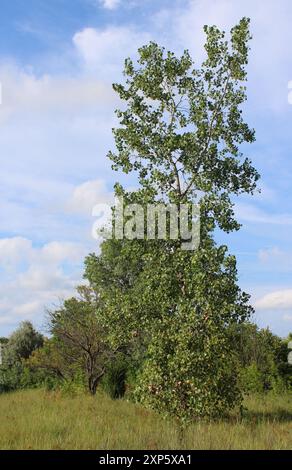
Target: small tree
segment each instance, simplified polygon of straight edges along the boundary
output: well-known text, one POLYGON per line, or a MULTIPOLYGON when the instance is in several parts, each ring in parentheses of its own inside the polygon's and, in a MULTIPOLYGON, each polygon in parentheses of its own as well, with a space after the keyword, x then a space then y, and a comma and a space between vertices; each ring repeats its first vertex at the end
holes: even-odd
POLYGON ((43 345, 44 337, 34 329, 32 324, 28 321, 24 321, 16 331, 12 333, 7 342, 4 349, 4 363, 11 366, 19 362, 24 359, 28 359, 32 352, 41 347, 43 345))
POLYGON ((31 355, 42 347, 44 339, 42 335, 35 330, 30 322, 27 321, 22 323, 16 331, 14 331, 8 339, 1 339, 0 342, 2 345, 2 364, 0 367, 0 392, 14 390, 20 388, 35 387, 40 381, 38 374, 34 374, 26 367, 25 363, 31 355))
MULTIPOLYGON (((86 287, 78 287, 79 298, 73 298, 66 300, 61 308, 53 311, 49 311, 50 332, 55 340, 55 347, 57 347, 58 357, 54 354, 55 361, 59 364, 63 362, 64 366, 54 366, 60 375, 67 375, 68 371, 81 370, 85 375, 89 392, 94 395, 96 392, 98 384, 105 373, 107 365, 112 359, 115 352, 109 347, 106 337, 106 329, 99 320, 98 313, 100 307, 98 298, 92 290, 86 287)), ((44 357, 48 360, 48 354, 44 357)))

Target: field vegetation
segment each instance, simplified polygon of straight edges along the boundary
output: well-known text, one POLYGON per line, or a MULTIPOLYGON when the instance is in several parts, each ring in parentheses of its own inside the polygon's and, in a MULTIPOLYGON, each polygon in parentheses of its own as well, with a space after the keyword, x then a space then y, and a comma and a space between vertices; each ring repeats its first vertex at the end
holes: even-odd
POLYGON ((93 396, 76 393, 73 397, 61 391, 49 392, 40 389, 8 393, 0 396, 0 449, 160 449, 292 449, 292 397, 287 395, 277 396, 270 394, 266 396, 253 396, 245 399, 243 417, 235 412, 227 418, 216 421, 200 420, 189 426, 182 432, 176 421, 169 419, 165 420, 159 415, 123 399, 113 400, 101 392, 93 396))

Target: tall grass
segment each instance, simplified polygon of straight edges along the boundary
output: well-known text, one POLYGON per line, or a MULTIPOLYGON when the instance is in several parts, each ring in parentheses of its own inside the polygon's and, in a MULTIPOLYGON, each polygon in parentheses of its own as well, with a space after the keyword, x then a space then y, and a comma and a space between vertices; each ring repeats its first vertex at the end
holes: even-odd
POLYGON ((197 422, 185 430, 182 442, 180 431, 174 421, 164 420, 160 416, 141 407, 123 400, 114 401, 101 393, 94 397, 83 395, 72 397, 63 395, 59 392, 47 392, 43 390, 33 390, 0 395, 0 449, 7 449, 292 449, 292 396, 278 396, 254 397, 246 400, 243 417, 236 416, 216 422, 197 422))

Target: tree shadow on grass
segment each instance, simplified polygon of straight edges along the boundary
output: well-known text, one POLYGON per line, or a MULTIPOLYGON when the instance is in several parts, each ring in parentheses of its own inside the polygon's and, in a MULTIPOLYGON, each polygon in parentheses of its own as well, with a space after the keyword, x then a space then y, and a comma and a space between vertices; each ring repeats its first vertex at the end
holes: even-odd
POLYGON ((271 411, 257 411, 244 408, 239 412, 235 414, 227 414, 220 418, 213 420, 215 421, 228 423, 233 424, 238 424, 238 423, 255 425, 262 423, 285 423, 292 422, 292 412, 284 408, 279 407, 278 409, 271 411))
POLYGON ((283 408, 279 408, 278 410, 272 411, 263 412, 259 411, 251 411, 249 410, 244 412, 242 418, 243 421, 249 421, 253 423, 272 422, 292 422, 292 412, 289 411, 283 408))

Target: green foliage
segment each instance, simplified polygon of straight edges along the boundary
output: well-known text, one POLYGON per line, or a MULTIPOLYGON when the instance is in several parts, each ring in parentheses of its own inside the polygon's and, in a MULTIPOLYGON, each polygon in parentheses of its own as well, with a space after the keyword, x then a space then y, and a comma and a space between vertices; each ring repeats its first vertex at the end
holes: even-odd
POLYGON ((283 386, 286 389, 292 390, 292 365, 288 361, 288 355, 290 351, 288 347, 289 342, 292 340, 292 333, 289 333, 288 337, 285 340, 281 341, 280 345, 277 350, 276 354, 276 358, 277 366, 279 374, 281 381, 280 387, 282 390, 283 386))
MULTIPOLYGON (((215 248, 210 239, 205 248, 195 252, 167 251, 158 244, 151 246, 152 250, 143 254, 141 249, 140 268, 128 286, 118 282, 118 276, 110 285, 110 290, 102 289, 101 294, 104 300, 103 312, 110 327, 111 336, 116 343, 126 342, 132 355, 135 351, 140 361, 140 373, 135 384, 136 392, 133 394, 146 404, 161 411, 171 413, 185 420, 194 415, 211 415, 222 414, 226 408, 231 407, 237 403, 240 395, 237 385, 237 372, 235 355, 232 351, 232 340, 228 334, 227 326, 239 320, 244 321, 252 310, 246 304, 248 297, 242 293, 236 284, 236 269, 234 257, 226 256, 226 247, 215 248)), ((101 257, 91 257, 87 273, 91 282, 100 277, 100 267, 103 262, 103 250, 108 248, 111 241, 103 243, 101 257)), ((125 241, 120 244, 121 251, 128 250, 130 242, 125 241)), ((124 277, 127 273, 127 266, 124 262, 124 277)), ((117 264, 124 258, 116 256, 117 264)))
POLYGON ((46 374, 43 384, 44 387, 46 391, 54 391, 59 390, 62 385, 62 381, 56 377, 49 374, 46 374))
POLYGON ((9 338, 1 341, 3 348, 3 363, 0 367, 0 393, 12 391, 21 388, 34 388, 43 383, 44 377, 42 373, 31 370, 27 365, 26 361, 34 351, 38 350, 43 344, 44 339, 42 335, 35 330, 30 322, 23 322, 17 330, 13 332, 9 338))
POLYGON ((113 399, 117 399, 123 397, 125 393, 126 389, 126 380, 128 368, 129 366, 127 361, 122 356, 111 363, 108 367, 105 375, 102 381, 102 386, 106 393, 113 399))
POLYGON ((18 362, 8 367, 2 366, 0 369, 0 393, 8 392, 13 391, 18 389, 35 388, 43 385, 45 381, 45 374, 40 371, 36 371, 25 365, 25 362, 18 362))
POLYGON ((23 359, 28 359, 32 352, 42 346, 44 340, 42 335, 35 330, 30 322, 27 321, 22 323, 18 329, 10 336, 6 345, 5 346, 3 354, 3 363, 7 365, 12 365, 19 362, 23 359))
POLYGON ((240 380, 241 386, 244 392, 258 393, 262 393, 264 390, 264 386, 263 379, 262 375, 257 366, 255 362, 250 365, 242 368, 240 372, 240 380))
POLYGON ((246 98, 245 89, 242 83, 246 80, 245 68, 248 59, 249 21, 246 17, 232 29, 230 45, 225 39, 225 35, 214 26, 205 28, 207 57, 199 69, 195 67, 188 50, 179 58, 153 42, 139 49, 139 57, 136 64, 130 59, 126 59, 124 72, 126 84, 114 84, 114 89, 127 106, 123 111, 116 110, 121 126, 114 131, 117 153, 108 153, 115 169, 121 169, 126 173, 137 171, 142 191, 137 193, 146 198, 166 196, 172 202, 193 201, 198 191, 205 191, 201 203, 207 230, 213 229, 216 223, 224 230, 228 231, 239 227, 232 210, 230 193, 253 192, 259 176, 247 158, 243 160, 238 145, 244 142, 254 142, 254 133, 243 120, 240 107, 246 98))
POLYGON ((239 389, 237 387, 237 376, 236 363, 230 352, 223 333, 212 326, 200 323, 189 316, 180 318, 182 324, 179 328, 176 321, 169 321, 161 324, 161 330, 153 337, 149 349, 149 356, 142 371, 136 391, 138 398, 147 405, 163 413, 171 414, 184 422, 189 420, 196 416, 218 417, 237 404, 240 397, 239 389), (201 327, 205 332, 200 335, 196 335, 192 332, 192 328, 201 327))
POLYGON ((71 378, 66 378, 61 381, 55 383, 55 385, 54 389, 56 390, 60 390, 63 395, 67 396, 71 396, 71 397, 79 395, 84 395, 84 392, 87 391, 87 384, 82 370, 78 370, 80 371, 76 371, 75 375, 71 378))
POLYGON ((273 333, 268 329, 259 329, 256 324, 249 323, 245 323, 240 325, 233 325, 230 329, 230 334, 233 339, 233 346, 237 353, 242 370, 241 377, 241 384, 244 391, 268 391, 272 390, 280 393, 291 386, 292 370, 292 366, 288 364, 288 347, 287 349, 288 340, 283 340, 273 333), (252 379, 252 374, 256 377, 253 381, 262 383, 259 387, 251 385, 252 379))
POLYGON ((18 362, 14 365, 9 367, 5 367, 1 366, 0 371, 0 393, 8 392, 20 388, 21 375, 23 370, 22 364, 18 362))

